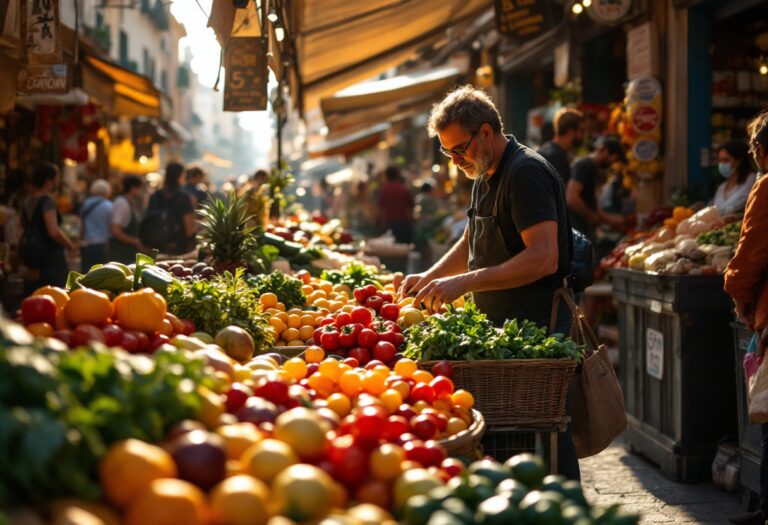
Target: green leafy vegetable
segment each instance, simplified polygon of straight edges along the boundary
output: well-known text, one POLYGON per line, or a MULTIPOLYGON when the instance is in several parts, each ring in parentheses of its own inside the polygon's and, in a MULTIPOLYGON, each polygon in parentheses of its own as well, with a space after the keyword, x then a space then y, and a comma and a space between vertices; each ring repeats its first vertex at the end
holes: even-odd
POLYGON ((283 303, 287 309, 303 306, 306 302, 306 294, 302 291, 303 282, 298 279, 289 276, 278 270, 276 270, 269 274, 257 276, 250 279, 249 283, 257 292, 259 296, 265 293, 270 292, 276 294, 279 302, 283 303))
POLYGON ((561 334, 548 335, 546 329, 526 320, 508 320, 502 329, 498 330, 477 307, 473 302, 468 301, 462 310, 449 305, 447 313, 432 316, 422 323, 411 327, 407 331, 407 345, 403 352, 408 357, 424 361, 445 359, 454 360, 560 358, 569 358, 579 361, 583 358, 583 347, 561 334))
POLYGON ((258 352, 266 351, 271 348, 274 341, 267 320, 262 317, 258 290, 249 285, 243 277, 243 269, 238 269, 234 275, 229 272, 225 272, 209 280, 191 281, 186 282, 178 281, 169 286, 167 300, 168 310, 181 318, 191 320, 198 329, 213 335, 226 326, 236 325, 249 332, 253 338, 258 352))
POLYGON ((96 345, 61 352, 38 341, 31 345, 0 348, 0 440, 0 508, 23 504, 37 504, 63 495, 95 499, 101 496, 97 473, 99 459, 111 444, 122 439, 135 438, 153 442, 160 441, 174 423, 195 416, 203 403, 195 387, 201 385, 216 389, 214 376, 204 370, 204 360, 187 352, 157 352, 153 357, 134 355, 96 345))
POLYGON ((381 289, 381 283, 377 277, 375 268, 363 264, 358 262, 353 262, 346 265, 339 270, 323 271, 321 278, 327 280, 333 284, 343 284, 347 285, 353 290, 369 284, 373 284, 381 289))
POLYGON ((696 240, 699 245, 711 244, 721 246, 737 246, 740 236, 742 222, 738 221, 727 225, 721 228, 708 232, 703 233, 697 236, 696 240))

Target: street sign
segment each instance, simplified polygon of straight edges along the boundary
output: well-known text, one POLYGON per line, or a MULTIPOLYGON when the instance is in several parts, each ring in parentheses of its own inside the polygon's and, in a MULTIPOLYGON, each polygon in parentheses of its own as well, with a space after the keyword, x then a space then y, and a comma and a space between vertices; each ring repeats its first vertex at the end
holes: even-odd
POLYGON ((266 47, 260 37, 234 37, 229 40, 226 52, 225 63, 224 111, 254 111, 267 110, 267 87, 268 77, 266 47))
POLYGON ((71 68, 64 62, 61 41, 59 10, 59 0, 20 0, 21 29, 20 42, 20 68, 17 79, 17 92, 24 94, 45 93, 43 94, 68 93, 71 83, 71 68))
POLYGON ((69 67, 65 64, 48 64, 36 65, 32 64, 26 66, 19 71, 17 79, 17 91, 22 94, 66 94, 70 89, 70 82, 71 78, 69 67))
POLYGON ((552 1, 544 0, 495 0, 495 11, 498 31, 505 36, 518 40, 529 39, 540 35, 554 26, 551 8, 552 1))
POLYGON ((648 375, 659 380, 663 379, 664 365, 664 340, 661 332, 651 328, 646 329, 646 371, 648 375))

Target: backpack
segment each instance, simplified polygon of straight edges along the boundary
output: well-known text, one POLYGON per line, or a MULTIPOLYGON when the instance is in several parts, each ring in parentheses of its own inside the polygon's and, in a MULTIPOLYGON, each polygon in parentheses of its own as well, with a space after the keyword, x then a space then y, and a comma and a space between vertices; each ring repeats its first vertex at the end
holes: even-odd
POLYGON ((140 223, 139 234, 139 239, 144 246, 162 251, 167 251, 168 247, 174 244, 183 225, 171 212, 172 205, 181 192, 174 193, 169 199, 160 189, 156 202, 150 202, 150 206, 146 214, 140 223))
POLYGON ((23 230, 23 235, 20 241, 19 248, 19 258, 25 266, 31 269, 41 269, 49 251, 49 241, 34 227, 36 218, 40 215, 41 206, 45 197, 40 197, 35 205, 33 212, 32 217, 28 219, 25 208, 21 211, 23 230))

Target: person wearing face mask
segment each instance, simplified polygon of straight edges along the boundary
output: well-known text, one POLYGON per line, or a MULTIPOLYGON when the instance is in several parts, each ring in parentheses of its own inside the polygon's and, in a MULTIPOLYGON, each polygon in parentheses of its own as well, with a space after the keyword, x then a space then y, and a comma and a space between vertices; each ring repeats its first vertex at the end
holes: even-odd
MULTIPOLYGON (((768 111, 764 111, 749 124, 750 149, 760 173, 748 196, 738 245, 734 256, 728 264, 725 274, 725 290, 734 300, 736 312, 741 319, 754 333, 751 344, 759 354, 763 354, 768 347, 768 179, 765 175, 768 170, 768 111)), ((744 524, 764 524, 768 517, 768 424, 761 424, 762 440, 760 470, 760 507, 757 511, 730 518, 731 523, 744 524)))
POLYGON ((573 166, 573 176, 568 182, 566 192, 566 201, 571 214, 572 224, 575 229, 585 234, 595 244, 595 228, 603 224, 608 224, 618 229, 624 227, 624 218, 619 215, 606 213, 598 206, 597 197, 597 189, 600 177, 600 170, 605 169, 617 162, 625 162, 626 160, 622 145, 618 139, 611 137, 606 137, 597 142, 595 151, 590 155, 575 162, 573 166))
MULTIPOLYGON (((571 233, 562 180, 557 172, 542 156, 518 142, 513 136, 504 134, 498 110, 486 93, 471 86, 463 86, 448 94, 445 99, 433 107, 428 124, 428 134, 439 138, 441 150, 473 183, 467 226, 462 237, 441 259, 425 272, 406 276, 401 287, 401 294, 415 296, 414 302, 434 311, 470 292, 476 305, 496 326, 508 319, 526 319, 548 328, 552 311, 554 291, 562 287, 570 266, 570 241, 571 233)), ((571 479, 579 479, 579 467, 571 432, 559 433, 558 472, 571 479)), ((556 319, 555 332, 569 333, 572 315, 562 301, 556 319)))
POLYGON ((569 155, 581 146, 584 139, 585 129, 584 116, 580 111, 570 108, 562 108, 556 112, 553 121, 553 128, 555 135, 552 140, 545 143, 539 148, 538 153, 552 165, 561 176, 563 184, 567 184, 571 176, 571 171, 569 155))
POLYGON ((718 152, 718 172, 726 180, 718 186, 713 202, 722 215, 729 215, 743 212, 749 193, 756 180, 756 176, 753 172, 749 156, 749 146, 742 141, 731 141, 721 146, 718 152))

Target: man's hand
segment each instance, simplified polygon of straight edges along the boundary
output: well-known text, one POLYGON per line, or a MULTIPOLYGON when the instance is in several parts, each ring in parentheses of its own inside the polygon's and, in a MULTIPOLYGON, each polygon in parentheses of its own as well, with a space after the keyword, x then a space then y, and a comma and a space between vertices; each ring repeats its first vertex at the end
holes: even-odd
POLYGON ((420 292, 425 285, 429 283, 432 279, 428 274, 428 272, 421 272, 423 273, 411 274, 404 278, 399 289, 399 295, 402 297, 412 296, 420 292))
POLYGON ((414 300, 414 305, 423 305, 433 312, 439 311, 442 305, 451 303, 468 292, 466 285, 466 280, 464 275, 458 275, 456 276, 437 279, 432 280, 421 289, 414 300))

